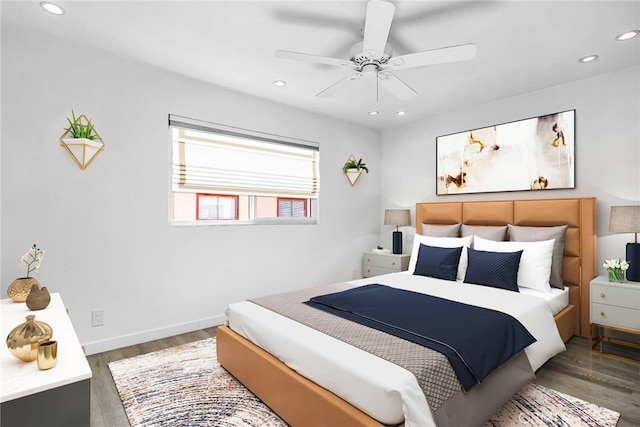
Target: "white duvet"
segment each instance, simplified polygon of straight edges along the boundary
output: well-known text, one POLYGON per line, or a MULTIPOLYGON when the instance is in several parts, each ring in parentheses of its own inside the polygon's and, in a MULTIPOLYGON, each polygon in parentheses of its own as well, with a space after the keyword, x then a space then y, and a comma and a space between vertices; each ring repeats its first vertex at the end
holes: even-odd
MULTIPOLYGON (((270 353, 301 374, 334 393, 373 418, 385 424, 398 424, 404 421, 406 427, 436 426, 435 422, 423 393, 414 375, 403 368, 248 301, 230 304, 227 313, 230 328, 270 353)), ((395 273, 351 282, 355 284, 378 283, 398 288, 420 292, 466 303, 502 311, 518 319, 538 341, 524 349, 534 371, 555 355, 566 349, 560 337, 550 308, 546 301, 535 296, 482 286, 446 281, 403 273, 395 273)))

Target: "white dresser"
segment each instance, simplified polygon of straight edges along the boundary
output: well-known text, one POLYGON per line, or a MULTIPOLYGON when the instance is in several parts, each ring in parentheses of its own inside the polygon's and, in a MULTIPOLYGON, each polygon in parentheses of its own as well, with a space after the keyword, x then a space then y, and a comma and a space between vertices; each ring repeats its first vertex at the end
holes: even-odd
POLYGON ((58 341, 57 365, 48 370, 39 370, 36 361, 24 362, 14 357, 3 342, 3 348, 0 352, 1 373, 0 378, 0 425, 4 427, 57 426, 63 427, 90 426, 90 384, 92 372, 61 298, 58 293, 52 293, 50 305, 42 310, 30 311, 24 303, 16 303, 8 299, 0 300, 1 330, 5 339, 12 329, 24 322, 27 315, 35 315, 35 320, 49 324, 53 330, 52 340, 58 341))
POLYGON ((365 252, 363 258, 363 276, 364 278, 396 272, 404 271, 408 269, 410 254, 386 254, 370 252, 365 252))
POLYGON ((591 297, 590 308, 591 336, 591 350, 607 353, 603 350, 602 342, 605 340, 623 345, 640 348, 636 343, 612 337, 605 335, 606 330, 612 330, 640 336, 640 283, 627 281, 620 283, 609 282, 607 276, 598 276, 590 282, 590 293, 591 297))

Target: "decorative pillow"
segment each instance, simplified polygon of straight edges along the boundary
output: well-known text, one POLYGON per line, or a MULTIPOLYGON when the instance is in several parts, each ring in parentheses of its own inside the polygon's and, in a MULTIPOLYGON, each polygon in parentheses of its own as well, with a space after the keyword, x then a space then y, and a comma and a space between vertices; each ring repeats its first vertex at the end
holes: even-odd
POLYGON ((499 242, 488 240, 475 236, 474 239, 474 249, 478 250, 498 252, 514 252, 519 250, 523 250, 518 271, 518 286, 525 287, 541 291, 547 292, 551 291, 549 283, 552 255, 555 241, 553 239, 539 242, 499 242))
POLYGON ((438 237, 460 237, 460 223, 451 225, 438 225, 422 223, 421 235, 425 236, 438 237))
POLYGON ((504 241, 506 238, 507 226, 474 226, 462 224, 461 227, 461 233, 462 237, 471 236, 475 235, 485 239, 497 241, 504 241))
POLYGON ((508 227, 511 241, 539 241, 555 239, 552 259, 550 281, 550 286, 561 289, 564 288, 562 277, 562 267, 567 225, 546 227, 537 227, 517 226, 509 224, 508 227))
POLYGON ((468 264, 464 282, 468 283, 493 287, 519 292, 518 285, 518 274, 521 257, 523 251, 509 252, 500 252, 480 251, 468 248, 468 264))
POLYGON ((448 248, 428 246, 424 244, 420 244, 414 275, 419 275, 454 281, 456 280, 459 262, 462 250, 462 247, 448 248))
POLYGON ((410 273, 414 273, 419 251, 420 245, 421 244, 437 247, 451 248, 460 247, 464 247, 460 259, 458 269, 457 280, 463 280, 466 269, 467 261, 466 248, 470 247, 472 242, 473 236, 463 237, 465 238, 455 237, 438 237, 424 236, 419 234, 415 234, 414 241, 409 263, 408 270, 410 273))

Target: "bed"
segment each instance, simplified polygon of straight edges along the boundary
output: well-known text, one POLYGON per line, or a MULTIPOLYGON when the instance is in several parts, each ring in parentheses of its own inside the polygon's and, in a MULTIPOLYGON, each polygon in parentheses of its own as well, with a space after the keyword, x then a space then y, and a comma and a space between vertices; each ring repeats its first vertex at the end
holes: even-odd
MULTIPOLYGON (((322 333, 250 302, 230 305, 228 325, 218 327, 217 353, 221 364, 291 425, 377 426, 404 422, 407 426, 436 424, 435 419, 412 383, 411 374, 399 367, 363 352, 322 333), (374 384, 365 382, 365 391, 351 392, 344 386, 365 377, 374 384), (257 311, 256 321, 246 323, 238 314, 244 311, 257 311), (318 347, 327 349, 332 357, 311 353, 318 347), (329 372, 328 379, 316 377, 314 366, 325 374, 329 372), (362 400, 375 402, 373 410, 362 404, 362 400), (400 378, 399 383, 389 386, 387 378, 400 378), (367 394, 376 387, 383 388, 376 396, 367 394), (375 375, 367 375, 365 368, 374 369, 375 375), (297 334, 310 334, 312 338, 300 338, 297 334), (355 365, 355 373, 347 373, 355 365), (381 407, 390 406, 387 413, 381 407), (312 344, 302 345, 305 339, 312 344), (308 361, 311 367, 301 366, 308 361), (283 354, 283 349, 294 354, 283 354)), ((416 208, 417 233, 423 232, 423 227, 456 224, 475 226, 502 226, 509 224, 525 227, 540 227, 567 226, 562 263, 562 280, 566 286, 565 295, 567 305, 556 309, 548 316, 553 333, 541 330, 536 338, 549 343, 541 354, 527 354, 534 370, 559 351, 558 344, 574 335, 588 335, 588 315, 580 307, 588 307, 588 283, 595 275, 595 198, 589 198, 483 202, 417 203, 416 208)), ((496 386, 506 381, 497 370, 495 375, 466 395, 478 394, 480 403, 484 400, 482 393, 498 394, 497 401, 506 401, 518 388, 496 386)), ((399 273, 355 282, 348 285, 382 282, 405 288, 414 286, 410 274, 399 273)), ((435 293, 446 296, 449 288, 434 284, 435 293)), ((493 411, 491 404, 469 412, 493 411)), ((522 307, 525 317, 535 315, 529 311, 522 307)), ((515 302, 506 301, 507 306, 518 306, 515 302)), ((493 302, 504 298, 492 296, 493 302)), ((533 325, 541 320, 528 320, 533 325)), ((544 310, 552 309, 544 302, 544 310)), ((502 290, 490 290, 498 295, 502 290)), ((490 413, 479 416, 487 418, 490 413)))

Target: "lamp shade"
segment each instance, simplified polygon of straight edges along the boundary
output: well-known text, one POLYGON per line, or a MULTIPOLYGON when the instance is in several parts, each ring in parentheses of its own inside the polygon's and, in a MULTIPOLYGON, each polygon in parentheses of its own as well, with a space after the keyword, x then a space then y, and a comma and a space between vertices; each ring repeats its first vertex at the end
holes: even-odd
POLYGON ((388 225, 403 226, 411 225, 411 221, 410 210, 406 209, 386 209, 385 212, 384 225, 388 225))
POLYGON ((625 233, 636 233, 640 232, 640 206, 611 206, 609 229, 610 232, 625 233))

